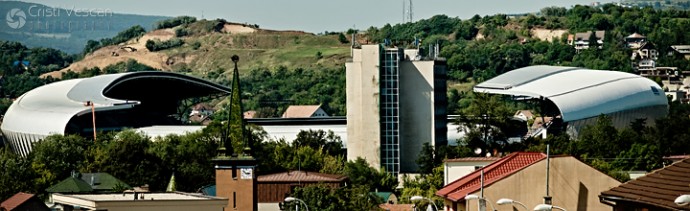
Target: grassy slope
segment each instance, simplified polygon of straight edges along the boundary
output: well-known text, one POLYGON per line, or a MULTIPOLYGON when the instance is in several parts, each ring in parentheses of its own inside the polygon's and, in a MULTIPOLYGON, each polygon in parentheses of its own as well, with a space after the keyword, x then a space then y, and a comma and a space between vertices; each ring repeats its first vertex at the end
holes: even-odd
MULTIPOLYGON (((306 33, 288 32, 258 31, 253 33, 240 33, 236 34, 215 32, 201 35, 195 35, 183 38, 186 44, 180 47, 166 50, 160 52, 177 59, 186 58, 186 68, 197 74, 203 74, 208 71, 224 70, 228 71, 233 68, 233 64, 229 58, 236 53, 240 58, 239 67, 242 73, 258 68, 266 68, 273 69, 279 66, 285 66, 289 69, 319 67, 338 68, 343 67, 345 61, 349 54, 349 44, 341 44, 335 35, 321 36, 306 33), (191 47, 193 43, 201 43, 200 49, 195 50, 191 47), (321 52, 323 58, 317 59, 317 52, 321 52)), ((174 65, 170 68, 174 71, 180 69, 180 65, 174 65)))
MULTIPOLYGON (((241 74, 245 74, 256 68, 266 68, 272 70, 280 66, 284 66, 290 69, 302 68, 307 69, 334 68, 342 68, 350 52, 349 44, 340 44, 337 35, 317 35, 300 32, 260 30, 251 33, 215 32, 200 32, 193 35, 180 37, 186 43, 181 46, 155 52, 150 52, 142 47, 146 40, 161 34, 161 30, 149 32, 143 37, 130 40, 126 45, 141 48, 136 52, 125 52, 116 46, 104 47, 85 57, 79 64, 79 69, 65 68, 77 72, 99 65, 104 67, 110 64, 115 64, 123 58, 132 58, 141 63, 167 71, 180 72, 188 72, 193 75, 203 77, 207 76, 211 72, 225 72, 228 76, 234 65, 230 59, 232 55, 236 54, 241 58, 238 64, 241 74), (116 57, 110 57, 111 50, 121 54, 116 57), (197 50, 193 47, 196 43, 200 44, 197 50), (321 52, 321 58, 317 58, 317 52, 321 52), (108 55, 98 57, 92 55, 108 55)), ((185 27, 189 30, 195 31, 209 24, 209 21, 200 21, 185 27)), ((175 31, 170 29, 166 31, 175 31)))

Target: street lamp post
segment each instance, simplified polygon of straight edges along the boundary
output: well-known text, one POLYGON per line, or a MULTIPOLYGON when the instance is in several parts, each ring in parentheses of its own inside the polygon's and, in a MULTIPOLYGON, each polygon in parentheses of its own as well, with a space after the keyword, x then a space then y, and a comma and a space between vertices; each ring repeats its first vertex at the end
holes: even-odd
POLYGON ((551 211, 553 209, 558 209, 563 211, 567 211, 567 210, 561 207, 545 204, 540 204, 534 207, 534 211, 551 211))
POLYGON ((413 196, 409 199, 412 201, 428 200, 430 204, 431 203, 432 204, 436 211, 439 211, 438 207, 436 205, 431 199, 421 196, 413 196))
POLYGON ((524 204, 518 201, 506 198, 501 198, 495 203, 498 205, 516 204, 520 205, 521 206, 527 210, 529 210, 529 208, 524 204))
MULTIPOLYGON (((482 197, 472 194, 465 196, 464 200, 465 199, 467 201, 476 199, 480 200, 478 202, 478 206, 480 206, 481 201, 483 201, 491 206, 492 210, 496 210, 492 203, 486 199, 489 199, 485 197, 482 197)), ((470 203, 466 203, 467 209, 469 204, 470 203)))
POLYGON ((690 204, 690 194, 685 194, 678 197, 674 200, 674 203, 680 206, 685 206, 689 204, 690 204))
POLYGON ((85 106, 90 106, 91 108, 92 119, 93 133, 94 142, 96 142, 97 138, 95 137, 97 136, 95 114, 95 106, 93 102, 91 101, 86 101, 84 105, 85 106))
MULTIPOLYGON (((309 211, 308 206, 303 200, 293 197, 287 197, 283 200, 286 202, 290 202, 297 201, 303 204, 304 204, 304 205, 306 209, 306 211, 309 211)), ((296 205, 297 211, 299 211, 299 206, 298 204, 296 205)))

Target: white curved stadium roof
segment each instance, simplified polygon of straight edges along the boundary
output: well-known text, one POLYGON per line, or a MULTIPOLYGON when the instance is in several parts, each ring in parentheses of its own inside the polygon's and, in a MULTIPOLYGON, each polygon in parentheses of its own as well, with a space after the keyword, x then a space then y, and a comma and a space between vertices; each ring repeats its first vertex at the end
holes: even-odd
MULTIPOLYGON (((219 93, 230 93, 228 88, 196 78, 179 74, 157 71, 145 71, 103 75, 87 78, 71 79, 48 84, 29 91, 16 99, 7 111, 0 127, 6 136, 16 135, 21 136, 30 136, 26 139, 33 139, 55 134, 64 134, 66 125, 73 117, 91 113, 91 107, 84 104, 88 101, 94 102, 96 112, 131 108, 141 103, 137 100, 127 99, 116 99, 105 96, 110 90, 116 91, 118 96, 125 94, 132 89, 144 90, 154 88, 156 84, 144 84, 144 86, 132 87, 132 84, 128 82, 151 79, 173 81, 182 81, 187 84, 202 87, 206 90, 219 93)), ((132 95, 139 94, 133 90, 132 95)), ((173 93, 177 90, 167 90, 173 93)), ((187 87, 179 87, 180 90, 187 87)))
POLYGON ((615 71, 593 70, 575 67, 543 66, 529 66, 508 72, 474 86, 474 92, 511 95, 516 97, 533 98, 544 98, 550 100, 558 107, 565 122, 593 117, 602 114, 606 114, 638 108, 668 105, 667 98, 659 85, 649 79, 633 74, 615 71))

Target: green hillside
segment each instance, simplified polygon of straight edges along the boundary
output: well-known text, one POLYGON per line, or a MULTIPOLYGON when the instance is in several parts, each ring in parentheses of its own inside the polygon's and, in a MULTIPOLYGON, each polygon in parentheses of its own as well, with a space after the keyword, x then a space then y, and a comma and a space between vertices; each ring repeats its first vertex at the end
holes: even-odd
POLYGON ((0 5, 0 14, 11 17, 13 21, 6 20, 0 24, 0 40, 17 41, 29 47, 45 47, 57 49, 69 53, 78 53, 82 51, 88 40, 98 40, 113 37, 119 32, 137 24, 149 30, 156 22, 170 17, 123 14, 118 14, 108 9, 86 8, 55 8, 40 4, 22 2, 18 1, 3 1, 0 5))

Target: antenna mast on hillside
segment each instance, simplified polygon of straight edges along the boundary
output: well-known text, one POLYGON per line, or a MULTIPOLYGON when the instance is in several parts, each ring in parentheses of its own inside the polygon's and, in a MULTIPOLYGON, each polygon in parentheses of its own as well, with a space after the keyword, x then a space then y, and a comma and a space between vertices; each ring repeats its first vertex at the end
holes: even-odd
POLYGON ((408 13, 409 20, 407 21, 412 22, 413 22, 413 5, 412 0, 409 0, 409 4, 408 13))
POLYGON ((412 22, 413 20, 413 5, 412 0, 403 0, 402 20, 403 23, 412 22), (407 2, 405 1, 409 1, 410 2, 406 5, 407 2))

